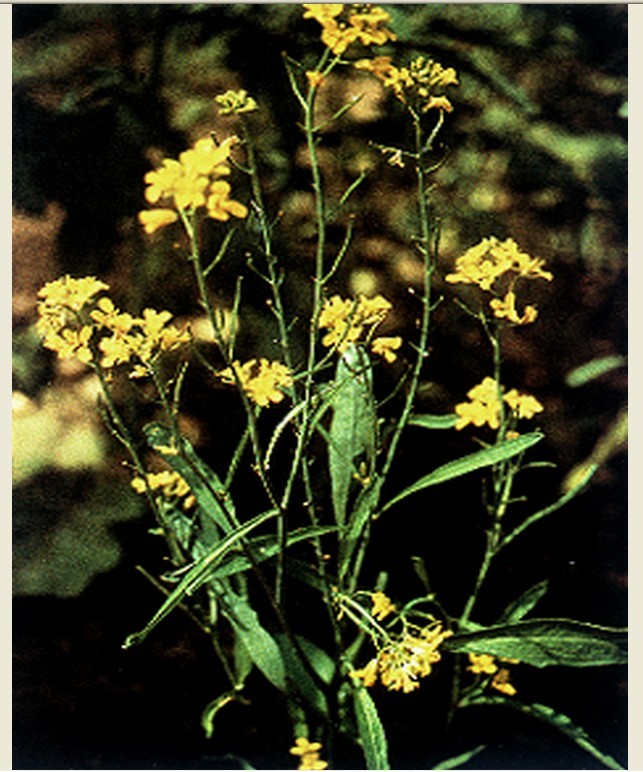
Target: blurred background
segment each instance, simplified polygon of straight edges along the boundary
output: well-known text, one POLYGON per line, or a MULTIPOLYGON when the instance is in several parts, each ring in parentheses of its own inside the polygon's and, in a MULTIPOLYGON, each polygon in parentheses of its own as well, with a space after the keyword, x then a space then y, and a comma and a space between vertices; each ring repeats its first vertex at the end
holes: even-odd
MULTIPOLYGON (((245 88, 257 101, 261 111, 248 117, 259 150, 269 212, 280 217, 274 250, 291 277, 285 288, 287 308, 305 318, 314 243, 313 202, 305 148, 283 64, 283 51, 313 67, 321 47, 317 22, 303 20, 300 5, 198 4, 34 4, 13 6, 13 383, 14 768, 238 768, 237 756, 263 769, 289 767, 283 708, 255 677, 256 701, 224 711, 209 742, 198 723, 202 708, 226 687, 207 640, 177 612, 142 646, 123 653, 119 645, 154 612, 161 595, 135 568, 163 571, 163 546, 148 531, 152 518, 132 492, 120 449, 100 424, 96 381, 74 362, 57 360, 41 347, 35 328, 37 290, 63 273, 98 275, 110 284, 117 305, 136 313, 146 306, 166 308, 197 331, 204 349, 215 357, 181 250, 165 232, 146 239, 134 217, 143 204, 143 176, 160 158, 177 154, 210 130, 223 137, 236 132, 235 118, 220 117, 213 98, 227 89, 245 88)), ((524 489, 532 510, 554 499, 584 463, 604 461, 589 490, 501 559, 481 600, 479 622, 490 623, 516 594, 546 577, 551 584, 538 616, 566 616, 609 626, 626 624, 626 482, 627 6, 616 4, 455 4, 386 5, 399 40, 390 48, 396 60, 426 54, 457 70, 460 82, 437 149, 432 200, 442 228, 436 294, 445 298, 437 308, 419 410, 448 413, 490 370, 490 353, 480 328, 453 300, 474 297, 442 280, 460 254, 485 236, 513 237, 526 252, 544 259, 556 279, 532 284, 539 321, 506 335, 506 385, 533 393, 546 407, 538 422, 548 437, 538 448, 557 468, 538 471, 524 489)), ((364 171, 368 175, 329 231, 331 247, 341 245, 347 218, 357 213, 353 246, 331 290, 385 294, 396 306, 382 333, 412 337, 419 305, 408 290, 422 286, 421 262, 413 248, 414 177, 412 169, 390 166, 373 143, 407 148, 411 138, 399 106, 364 72, 346 68, 323 84, 319 115, 329 115, 353 96, 364 94, 356 108, 326 130, 319 152, 330 197, 337 197, 364 171)), ((475 484, 442 488, 378 525, 371 571, 389 570, 393 597, 421 593, 407 556, 421 553, 447 606, 460 604, 470 590, 483 542, 485 525, 475 484)), ((577 721, 608 752, 625 761, 625 682, 623 668, 516 673, 521 698, 549 704, 577 721)), ((456 725, 458 742, 497 744, 474 761, 476 769, 593 769, 600 765, 549 729, 512 716, 480 717, 473 711, 456 725)), ((193 367, 187 377, 182 425, 197 448, 215 467, 226 462, 240 425, 234 397, 193 367)), ((431 768, 454 737, 424 741, 438 679, 413 695, 378 695, 392 734, 395 768, 431 768)), ((400 488, 431 467, 471 450, 470 435, 409 430, 396 473, 400 488)), ((250 275, 245 282, 240 354, 278 356, 265 285, 250 275)), ((236 278, 259 253, 256 227, 250 217, 211 284, 214 303, 229 309, 236 278)), ((155 402, 144 388, 119 396, 132 421, 154 418, 155 402)), ((378 374, 377 389, 384 396, 404 368, 404 356, 396 366, 378 374)), ((220 224, 212 223, 205 235, 206 256, 221 240, 220 224)), ((252 482, 238 493, 252 508, 257 491, 252 482)), ((239 174, 234 197, 247 202, 250 192, 239 174)), ((302 323, 294 328, 295 345, 306 332, 302 323)))

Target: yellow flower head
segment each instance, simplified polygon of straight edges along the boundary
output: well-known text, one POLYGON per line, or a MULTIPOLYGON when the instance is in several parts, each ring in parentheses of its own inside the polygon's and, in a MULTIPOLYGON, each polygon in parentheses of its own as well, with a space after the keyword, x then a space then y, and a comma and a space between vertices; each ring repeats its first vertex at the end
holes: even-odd
POLYGON ((219 377, 226 383, 235 383, 235 374, 241 386, 251 400, 260 406, 265 407, 271 403, 280 403, 284 397, 283 388, 290 388, 293 382, 291 373, 288 367, 277 361, 271 362, 264 358, 250 360, 242 365, 239 361, 233 362, 232 366, 219 373, 219 377))
POLYGON ((383 356, 388 363, 394 362, 397 358, 397 354, 395 352, 402 346, 402 338, 399 336, 394 336, 392 337, 379 337, 373 340, 371 346, 373 353, 379 355, 383 356))
POLYGON ((258 106, 255 100, 248 95, 247 91, 243 90, 236 91, 229 90, 224 93, 215 97, 215 101, 221 106, 219 111, 221 115, 238 114, 253 112, 258 110, 258 106))
MULTIPOLYGON (((490 377, 486 377, 482 382, 471 389, 466 393, 470 401, 455 405, 455 412, 459 417, 454 427, 459 430, 470 424, 480 427, 486 424, 492 429, 499 429, 502 406, 501 392, 496 381, 490 377)), ((502 395, 502 399, 509 407, 517 419, 529 419, 544 409, 538 400, 530 395, 519 393, 515 388, 502 395)))
MULTIPOLYGON (((336 347, 339 353, 344 353, 350 344, 359 340, 366 327, 373 327, 383 321, 392 306, 390 302, 380 295, 370 298, 361 295, 357 300, 343 299, 336 295, 324 302, 318 321, 319 328, 329 330, 322 339, 322 345, 329 347, 336 347)), ((395 345, 382 346, 390 351, 395 345)))
POLYGON ((247 208, 242 204, 230 198, 231 186, 220 178, 230 175, 231 170, 228 162, 233 147, 238 143, 238 138, 233 136, 218 144, 209 136, 196 141, 193 146, 179 155, 178 160, 166 158, 158 169, 148 172, 144 178, 146 183, 145 198, 150 204, 165 203, 163 207, 140 212, 138 218, 148 235, 178 220, 178 212, 186 211, 191 212, 206 206, 208 215, 214 219, 226 221, 231 216, 242 218, 247 217, 247 208))
POLYGON ((321 743, 317 742, 311 742, 306 738, 300 737, 295 740, 295 745, 291 747, 289 752, 293 755, 300 757, 300 763, 298 767, 299 770, 322 770, 328 768, 328 763, 321 759, 319 753, 322 747, 321 743))
POLYGON ((452 631, 442 629, 441 623, 435 623, 424 628, 408 625, 404 633, 397 639, 391 638, 379 651, 376 657, 360 670, 353 671, 350 675, 360 679, 365 687, 372 686, 376 681, 378 676, 381 683, 388 689, 408 693, 419 688, 419 679, 430 675, 432 668, 441 658, 439 647, 445 639, 452 635, 452 631))
POLYGON ((371 597, 373 605, 372 614, 375 619, 382 620, 390 614, 396 611, 396 607, 384 592, 378 591, 373 593, 371 597))
POLYGON ((304 18, 315 19, 322 27, 321 41, 335 54, 342 55, 352 43, 359 41, 365 46, 385 44, 388 40, 395 40, 396 36, 386 26, 390 20, 390 15, 377 5, 369 4, 336 4, 313 3, 302 5, 305 9, 304 18))
POLYGON ((148 489, 153 492, 157 492, 166 499, 183 499, 182 506, 186 509, 190 508, 196 503, 196 499, 191 493, 189 486, 182 476, 173 471, 166 470, 158 473, 147 473, 145 479, 138 476, 132 479, 131 484, 132 488, 139 494, 144 494, 148 489))
POLYGON ((530 324, 536 320, 538 313, 534 306, 527 305, 522 316, 517 313, 516 306, 516 297, 513 291, 509 290, 503 299, 495 298, 490 301, 490 306, 497 318, 506 318, 511 322, 518 325, 530 324))
POLYGON ((512 281, 519 277, 531 279, 542 278, 549 281, 553 278, 551 273, 543 269, 544 261, 532 257, 528 254, 521 251, 515 241, 510 238, 501 243, 496 237, 492 236, 484 239, 476 245, 467 250, 462 256, 457 259, 455 272, 444 277, 448 283, 462 283, 475 284, 485 291, 491 290, 496 281, 507 274, 512 281))
POLYGON ((513 696, 517 693, 517 689, 509 682, 510 674, 509 670, 505 668, 502 668, 498 670, 491 683, 491 687, 508 696, 513 696))
POLYGON ((38 297, 43 299, 39 306, 39 310, 41 314, 51 309, 62 308, 79 312, 92 300, 94 296, 103 290, 109 289, 108 285, 92 276, 76 278, 67 275, 46 284, 38 291, 38 297))
POLYGON ((486 674, 490 675, 495 673, 498 671, 498 667, 493 656, 485 654, 477 654, 469 653, 468 656, 471 664, 466 669, 475 674, 486 674))
POLYGON ((426 112, 431 109, 438 109, 452 113, 453 108, 447 97, 442 93, 447 87, 459 85, 456 72, 453 68, 446 68, 432 59, 419 56, 406 67, 397 68, 389 57, 379 57, 361 60, 356 63, 356 67, 370 72, 383 82, 384 86, 391 89, 398 100, 421 112, 426 112))

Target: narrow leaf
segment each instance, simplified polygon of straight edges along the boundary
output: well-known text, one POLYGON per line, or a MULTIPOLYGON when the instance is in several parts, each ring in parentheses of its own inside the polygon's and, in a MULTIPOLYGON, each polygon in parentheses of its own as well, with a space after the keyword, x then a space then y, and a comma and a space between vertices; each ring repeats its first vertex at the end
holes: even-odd
POLYGON ((406 488, 383 507, 382 512, 412 494, 434 485, 442 483, 485 467, 505 461, 521 453, 541 440, 544 435, 538 432, 533 432, 473 453, 439 467, 406 488))
POLYGON ((139 632, 128 636, 122 647, 126 649, 141 642, 171 611, 179 605, 185 596, 193 593, 205 582, 210 578, 212 570, 225 555, 253 530, 267 520, 276 516, 278 510, 270 510, 257 516, 239 527, 225 537, 190 569, 145 627, 139 632))
POLYGON ((429 414, 418 414, 411 416, 408 422, 408 426, 415 426, 430 429, 449 429, 454 427, 458 419, 456 414, 439 415, 429 414))
MULTIPOLYGON (((310 706, 323 716, 328 716, 328 704, 325 696, 303 663, 299 654, 285 634, 277 634, 275 637, 280 647, 287 678, 292 687, 297 690, 310 706)), ((298 637, 299 644, 304 639, 298 637)))
POLYGON ((475 748, 458 755, 445 760, 432 767, 435 770, 445 770, 458 769, 486 748, 486 745, 480 745, 475 748))
POLYGON ((498 624, 511 624, 519 622, 534 608, 547 591, 548 587, 548 581, 544 580, 530 588, 518 598, 509 604, 501 616, 498 620, 498 624))
POLYGON ((479 696, 465 702, 463 707, 476 706, 503 706, 516 710, 545 722, 556 728, 608 768, 618 770, 625 769, 614 758, 602 752, 594 743, 583 729, 575 725, 571 719, 547 706, 539 704, 527 704, 513 698, 508 699, 500 696, 479 696))
POLYGON ((565 379, 567 385, 573 388, 579 387, 615 369, 625 366, 627 363, 626 357, 619 355, 610 355, 594 359, 568 372, 565 379))
POLYGON ((339 564, 339 575, 342 579, 349 570, 351 559, 354 551, 364 530, 377 510, 383 483, 382 478, 375 478, 368 488, 362 490, 358 496, 353 511, 351 515, 347 533, 340 541, 339 564))
POLYGON ((236 633, 253 662, 269 681, 281 691, 285 692, 287 687, 286 674, 281 650, 274 637, 262 626, 254 609, 242 598, 229 591, 226 595, 226 604, 222 606, 222 611, 231 623, 236 633))
POLYGON ((494 626, 476 632, 456 634, 443 643, 444 650, 485 654, 515 659, 537 667, 554 666, 584 667, 623 664, 627 663, 627 633, 623 629, 606 627, 564 619, 536 619, 514 624, 494 626))
POLYGON ((374 702, 366 688, 358 686, 354 691, 354 709, 357 722, 358 731, 366 762, 367 770, 389 770, 390 766, 388 758, 388 747, 385 732, 374 702))
POLYGON ((159 453, 174 471, 180 474, 189 486, 199 505, 216 523, 226 533, 231 531, 232 526, 228 513, 235 514, 234 506, 222 483, 214 471, 198 457, 186 439, 182 438, 182 452, 173 447, 173 435, 169 428, 153 422, 145 427, 144 432, 149 445, 159 453))
POLYGON ((372 375, 368 355, 362 350, 352 344, 338 361, 335 380, 336 390, 332 400, 333 416, 330 427, 328 449, 332 499, 336 522, 341 526, 345 522, 349 496, 359 460, 372 462, 374 458, 376 417, 374 411, 372 395, 372 375))

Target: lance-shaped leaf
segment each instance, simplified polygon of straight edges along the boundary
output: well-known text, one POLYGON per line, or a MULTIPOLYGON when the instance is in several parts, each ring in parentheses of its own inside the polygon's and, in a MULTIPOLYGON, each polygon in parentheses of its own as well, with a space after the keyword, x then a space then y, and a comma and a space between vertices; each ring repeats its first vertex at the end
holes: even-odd
MULTIPOLYGON (((275 556, 281 548, 280 540, 274 534, 255 538, 249 542, 248 547, 252 554, 252 561, 245 553, 231 554, 227 555, 211 573, 208 579, 221 579, 250 569, 254 564, 258 564, 275 556)), ((337 531, 337 526, 309 526, 291 531, 286 537, 286 548, 303 541, 322 535, 337 531)))
POLYGON ((494 626, 474 632, 457 634, 445 641, 443 645, 443 650, 490 655, 509 658, 538 667, 553 666, 584 667, 623 664, 627 663, 627 633, 624 629, 606 627, 564 619, 536 619, 514 624, 494 626))
POLYGON ((128 648, 139 643, 175 608, 181 603, 185 596, 193 593, 211 578, 212 571, 225 556, 243 539, 257 527, 268 520, 276 516, 278 510, 269 510, 253 518, 237 528, 225 537, 193 566, 186 574, 145 627, 141 631, 128 636, 122 648, 128 648))
POLYGON ((365 351, 351 344, 338 362, 335 379, 335 390, 332 399, 333 415, 329 430, 328 447, 332 499, 336 522, 341 526, 345 522, 349 496, 359 460, 367 461, 367 475, 371 471, 370 467, 374 458, 376 439, 375 435, 376 419, 372 396, 372 374, 369 358, 365 351))
POLYGON ((172 432, 168 428, 156 423, 151 423, 145 427, 144 432, 149 445, 162 456, 172 469, 183 477, 197 501, 200 508, 227 534, 233 527, 228 513, 235 515, 234 505, 218 476, 194 451, 188 441, 182 438, 182 450, 177 449, 174 445, 172 432))
MULTIPOLYGON (((312 653, 318 663, 322 663, 326 674, 328 666, 326 660, 330 659, 323 651, 304 638, 297 635, 298 650, 296 649, 285 634, 276 634, 276 639, 280 647, 287 678, 293 688, 297 690, 310 706, 323 716, 328 716, 328 704, 325 696, 318 684, 302 661, 300 651, 308 658, 308 662, 312 665, 309 654, 312 653)), ((331 659, 331 666, 335 666, 331 659)))
POLYGON ((346 576, 349 570, 353 554, 366 527, 376 512, 379 503, 383 481, 380 477, 376 477, 369 486, 360 492, 356 500, 344 538, 340 541, 339 550, 339 573, 340 579, 346 576))
POLYGON ((524 703, 514 698, 507 698, 500 696, 487 696, 481 695, 464 701, 460 707, 481 706, 499 706, 513 709, 545 722, 556 728, 608 768, 619 770, 624 768, 614 758, 602 752, 594 743, 583 729, 574 724, 570 718, 545 705, 524 703))
POLYGON ((249 656, 257 667, 271 683, 281 691, 286 691, 287 687, 286 671, 284 664, 281 650, 275 639, 261 624, 257 614, 247 601, 231 591, 227 591, 222 606, 222 612, 231 623, 237 636, 241 641, 249 656))
POLYGON ((480 745, 472 749, 447 759, 429 768, 435 770, 445 770, 460 769, 465 764, 485 749, 486 745, 480 745))
POLYGON ((549 582, 545 580, 538 583, 529 589, 507 606, 503 613, 498 620, 498 624, 511 624, 519 622, 534 608, 547 591, 549 582))
POLYGON ((406 488, 386 504, 381 511, 383 512, 410 495, 430 487, 478 470, 507 460, 521 453, 541 440, 544 435, 538 432, 533 432, 513 439, 502 442, 488 448, 473 453, 439 467, 406 488))
POLYGON ((388 757, 388 746, 385 732, 374 702, 366 688, 361 686, 354 689, 354 708, 359 736, 365 757, 367 770, 386 770, 390 769, 388 757))

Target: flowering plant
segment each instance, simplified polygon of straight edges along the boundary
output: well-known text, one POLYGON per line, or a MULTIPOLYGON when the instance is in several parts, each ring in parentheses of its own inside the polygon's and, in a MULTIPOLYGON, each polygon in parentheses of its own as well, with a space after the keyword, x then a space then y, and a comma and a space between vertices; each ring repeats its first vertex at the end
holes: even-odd
MULTIPOLYGON (((358 746, 368 769, 391 769, 386 727, 376 705, 383 689, 403 696, 431 686, 431 675, 441 669, 450 681, 447 722, 465 708, 505 705, 553 725, 607 767, 621 768, 566 716, 538 702, 522 702, 513 676, 522 668, 593 667, 625 663, 624 631, 568 619, 529 617, 549 588, 545 581, 518 593, 492 623, 483 625, 476 617, 480 593, 497 559, 519 536, 585 490, 597 467, 592 464, 563 496, 516 520, 516 480, 532 465, 532 450, 544 437, 532 423, 546 406, 509 382, 503 368, 503 342, 507 331, 535 323, 539 314, 528 293, 533 280, 553 281, 553 273, 510 238, 486 237, 459 256, 444 278, 447 284, 473 285, 458 302, 480 323, 489 344, 488 373, 479 384, 466 384, 462 401, 442 416, 417 412, 418 392, 429 351, 439 259, 439 223, 431 208, 430 183, 438 152, 437 139, 453 106, 450 89, 460 85, 456 71, 424 56, 398 66, 390 56, 372 56, 371 48, 395 42, 388 12, 373 4, 304 4, 304 17, 320 24, 322 51, 314 69, 285 56, 286 75, 301 113, 314 195, 315 246, 302 347, 293 339, 303 326, 284 299, 284 267, 274 248, 275 219, 265 199, 252 126, 261 102, 244 91, 227 91, 215 101, 240 131, 222 140, 207 135, 145 175, 147 204, 137 218, 149 239, 178 238, 213 332, 214 350, 205 351, 189 328, 171 324, 171 313, 147 308, 138 317, 118 309, 101 278, 65 276, 44 286, 39 294, 39 327, 46 347, 93 369, 101 383, 105 421, 131 457, 133 491, 146 497, 173 564, 161 581, 166 597, 148 623, 124 642, 125 649, 141 644, 174 609, 184 606, 212 641, 230 685, 204 709, 202 723, 211 735, 216 714, 226 705, 245 700, 256 670, 283 696, 299 769, 340 767, 343 743, 358 746), (319 123, 318 98, 333 72, 347 66, 368 73, 392 95, 411 130, 409 146, 380 148, 393 165, 412 167, 416 181, 415 244, 423 266, 416 339, 406 340, 390 321, 395 303, 379 293, 344 297, 333 285, 352 240, 352 219, 337 254, 329 248, 328 228, 364 177, 330 202, 318 154, 326 125, 340 120, 357 102, 349 102, 319 123), (387 591, 388 574, 367 572, 378 521, 403 502, 431 488, 483 472, 486 542, 473 586, 461 607, 449 608, 431 588, 429 567, 416 560, 421 587, 415 596, 399 598, 387 591), (218 392, 236 392, 245 419, 227 469, 214 469, 197 454, 181 426, 182 389, 188 365, 204 367, 218 392), (238 333, 244 307, 240 281, 225 313, 214 303, 210 286, 218 266, 233 254, 235 233, 251 220, 260 245, 250 267, 265 285, 275 322, 276 347, 240 359, 238 333), (403 488, 391 472, 410 427, 475 434, 479 447, 430 470, 403 488), (116 394, 128 378, 150 382, 163 417, 141 428, 129 426, 116 394), (235 483, 242 463, 249 460, 262 492, 254 511, 242 511, 235 501, 235 483), (374 385, 379 372, 404 362, 394 393, 399 409, 393 419, 385 418, 374 385), (305 629, 293 609, 300 594, 319 610, 314 628, 305 629), (208 262, 203 232, 210 220, 219 225, 217 254, 208 262), (285 472, 272 462, 278 452, 288 457, 285 472), (244 177, 252 193, 241 192, 244 177)), ((477 747, 435 766, 449 769, 476 756, 477 747)))

